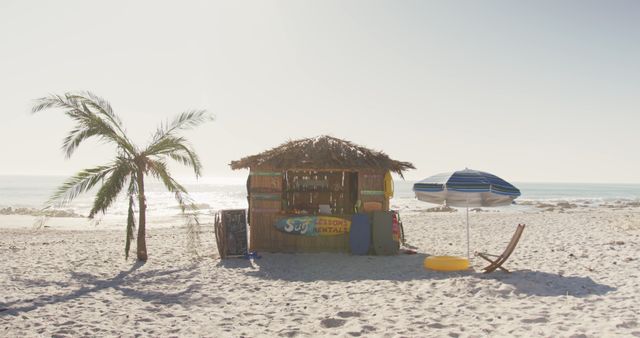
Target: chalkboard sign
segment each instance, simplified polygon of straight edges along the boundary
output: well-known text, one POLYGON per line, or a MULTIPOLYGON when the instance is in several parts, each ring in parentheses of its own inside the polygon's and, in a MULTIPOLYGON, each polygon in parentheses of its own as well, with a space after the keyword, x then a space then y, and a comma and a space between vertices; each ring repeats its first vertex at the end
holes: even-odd
POLYGON ((248 253, 247 242, 247 230, 246 213, 245 209, 233 209, 231 210, 221 210, 216 214, 214 223, 216 239, 219 253, 221 258, 243 256, 248 253))

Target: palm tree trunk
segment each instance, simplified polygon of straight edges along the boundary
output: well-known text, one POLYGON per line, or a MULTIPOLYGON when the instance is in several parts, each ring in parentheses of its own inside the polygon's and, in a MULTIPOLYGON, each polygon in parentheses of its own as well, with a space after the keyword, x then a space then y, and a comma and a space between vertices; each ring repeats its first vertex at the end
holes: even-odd
POLYGON ((146 201, 144 190, 144 170, 139 170, 137 174, 138 195, 139 203, 139 221, 138 225, 137 248, 137 257, 139 261, 147 262, 146 235, 145 237, 146 231, 145 227, 146 225, 146 201))

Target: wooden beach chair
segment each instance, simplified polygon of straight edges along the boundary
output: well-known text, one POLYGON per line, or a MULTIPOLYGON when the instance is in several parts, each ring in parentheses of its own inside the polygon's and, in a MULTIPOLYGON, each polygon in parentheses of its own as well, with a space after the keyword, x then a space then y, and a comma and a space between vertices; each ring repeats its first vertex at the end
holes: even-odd
POLYGON ((486 260, 491 263, 487 267, 483 268, 484 273, 489 273, 499 269, 505 272, 511 272, 502 266, 506 261, 514 250, 520 239, 523 231, 525 227, 525 224, 518 224, 517 228, 511 240, 507 246, 504 252, 500 255, 494 255, 486 253, 479 252, 475 252, 475 255, 480 257, 486 260), (493 259, 488 257, 495 257, 493 259))

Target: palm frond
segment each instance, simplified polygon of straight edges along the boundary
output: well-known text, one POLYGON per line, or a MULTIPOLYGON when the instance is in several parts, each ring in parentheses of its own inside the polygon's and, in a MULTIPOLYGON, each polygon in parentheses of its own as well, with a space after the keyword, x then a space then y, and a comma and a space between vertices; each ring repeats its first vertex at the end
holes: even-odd
POLYGON ((56 205, 61 207, 69 203, 80 194, 89 190, 99 183, 117 167, 117 163, 112 163, 112 164, 100 166, 93 168, 83 170, 65 181, 54 193, 49 199, 47 203, 49 207, 56 205))
POLYGON ((114 112, 109 102, 101 97, 89 91, 85 91, 75 94, 80 97, 81 97, 92 104, 96 106, 96 108, 100 109, 103 114, 113 121, 114 124, 121 126, 122 124, 120 119, 114 112))
POLYGON ((65 158, 70 158, 75 151, 81 143, 83 141, 97 134, 97 130, 88 130, 86 129, 74 128, 65 138, 63 141, 63 146, 62 148, 65 154, 65 158))
POLYGON ((82 100, 81 101, 83 104, 88 105, 97 110, 97 112, 103 116, 110 121, 113 126, 119 131, 121 136, 123 136, 126 140, 126 133, 125 133, 121 119, 115 114, 109 102, 102 98, 89 91, 82 92, 71 94, 70 98, 82 100))
POLYGON ((175 132, 179 130, 183 130, 193 128, 203 123, 214 120, 214 117, 205 110, 190 110, 182 113, 175 118, 172 122, 168 123, 163 123, 158 127, 156 132, 154 135, 154 140, 159 140, 166 135, 170 135, 175 132))
POLYGON ((206 122, 214 120, 214 116, 203 110, 193 110, 191 111, 184 112, 176 117, 172 122, 162 123, 158 127, 153 136, 151 143, 146 149, 155 148, 155 144, 162 142, 166 137, 175 135, 173 134, 179 130, 190 129, 206 122))
POLYGON ((201 229, 199 220, 196 216, 190 217, 184 213, 183 215, 185 219, 186 234, 187 236, 186 243, 188 251, 193 255, 200 258, 199 252, 201 251, 200 249, 201 239, 200 237, 201 229))
POLYGON ((59 95, 53 94, 48 95, 50 96, 39 98, 34 100, 35 103, 33 107, 31 112, 34 113, 47 109, 54 108, 60 108, 59 103, 63 100, 59 95))
POLYGON ((63 96, 54 94, 47 97, 37 99, 35 104, 32 109, 33 114, 45 109, 54 108, 64 109, 64 113, 76 122, 76 126, 65 139, 63 143, 63 149, 67 157, 70 157, 81 142, 95 135, 105 141, 114 142, 120 148, 132 156, 135 154, 135 147, 127 138, 122 129, 120 121, 113 113, 109 113, 97 103, 83 96, 72 93, 67 93, 63 96))
POLYGON ((89 218, 93 218, 98 212, 104 213, 113 203, 122 189, 127 179, 135 170, 131 163, 125 159, 120 159, 117 163, 116 167, 106 179, 97 193, 92 208, 89 213, 89 218))
POLYGON ((156 161, 149 161, 149 169, 151 174, 162 182, 169 191, 174 193, 174 198, 178 203, 182 214, 185 219, 185 224, 187 231, 187 247, 194 255, 198 255, 200 240, 199 234, 200 232, 200 224, 198 216, 198 210, 193 200, 189 195, 186 189, 171 177, 166 165, 163 161, 156 161))
POLYGON ((187 191, 184 187, 172 178, 167 168, 167 164, 162 161, 152 160, 148 162, 149 169, 151 174, 162 182, 166 189, 173 193, 175 198, 179 205, 182 213, 185 213, 189 209, 196 210, 195 205, 192 200, 187 191))
POLYGON ((197 178, 200 176, 202 167, 199 157, 185 138, 168 135, 158 142, 153 144, 148 148, 144 150, 143 154, 150 156, 167 156, 176 161, 188 167, 192 167, 197 178))

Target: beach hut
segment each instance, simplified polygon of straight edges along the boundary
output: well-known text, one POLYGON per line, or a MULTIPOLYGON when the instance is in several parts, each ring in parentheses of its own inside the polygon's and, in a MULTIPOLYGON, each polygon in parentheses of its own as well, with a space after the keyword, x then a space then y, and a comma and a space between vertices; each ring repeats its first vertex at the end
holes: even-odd
POLYGON ((349 252, 349 223, 354 213, 379 210, 388 211, 392 190, 391 172, 403 176, 403 172, 414 167, 411 163, 392 160, 383 152, 369 149, 328 135, 291 141, 256 155, 245 157, 230 164, 232 169, 250 169, 247 182, 250 250, 273 252, 349 252))

